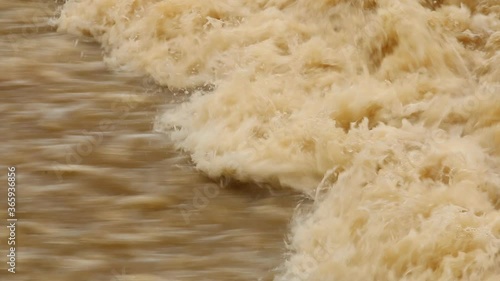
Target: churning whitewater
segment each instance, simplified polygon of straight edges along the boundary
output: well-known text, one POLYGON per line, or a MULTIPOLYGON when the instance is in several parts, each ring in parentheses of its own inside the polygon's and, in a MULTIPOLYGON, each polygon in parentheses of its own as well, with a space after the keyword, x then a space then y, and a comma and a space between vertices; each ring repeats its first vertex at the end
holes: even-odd
POLYGON ((211 177, 227 176, 246 182, 265 183, 298 190, 315 200, 312 210, 297 211, 290 227, 287 252, 274 280, 461 280, 500 281, 500 1, 334 0, 70 0, 63 7, 58 23, 59 30, 93 37, 101 43, 110 67, 148 75, 173 91, 186 94, 189 99, 158 117, 156 128, 168 134, 180 149, 190 154, 197 168, 211 177))

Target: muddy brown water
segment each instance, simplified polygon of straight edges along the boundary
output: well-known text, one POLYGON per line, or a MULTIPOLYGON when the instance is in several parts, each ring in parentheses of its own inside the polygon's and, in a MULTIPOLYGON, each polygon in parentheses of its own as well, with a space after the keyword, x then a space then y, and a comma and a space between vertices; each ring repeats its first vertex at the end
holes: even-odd
MULTIPOLYGON (((274 268, 283 260, 288 223, 301 196, 292 193, 211 180, 194 170, 188 156, 174 149, 164 134, 154 133, 153 124, 158 114, 179 100, 167 89, 159 88, 146 78, 110 71, 103 62, 101 49, 94 41, 59 33, 48 23, 60 3, 49 1, 12 1, 0 0, 0 114, 1 118, 0 133, 1 146, 2 186, 6 186, 6 167, 13 166, 17 168, 16 211, 18 217, 16 275, 7 272, 5 249, 9 234, 4 227, 0 234, 2 254, 0 280, 260 280, 272 280, 274 268)), ((4 225, 7 218, 6 189, 2 187, 0 219, 4 225)))

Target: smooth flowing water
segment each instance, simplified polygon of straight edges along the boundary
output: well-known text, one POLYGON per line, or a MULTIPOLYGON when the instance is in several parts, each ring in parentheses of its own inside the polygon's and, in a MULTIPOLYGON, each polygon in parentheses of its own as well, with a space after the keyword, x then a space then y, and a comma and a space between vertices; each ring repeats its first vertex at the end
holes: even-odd
MULTIPOLYGON (((25 280, 369 280, 460 280, 495 281, 500 279, 500 4, 497 0, 470 1, 320 0, 121 0, 1 1, 0 52, 1 145, 2 165, 17 167, 18 255, 16 279, 25 280)), ((6 244, 8 232, 1 232, 0 240, 6 244)))

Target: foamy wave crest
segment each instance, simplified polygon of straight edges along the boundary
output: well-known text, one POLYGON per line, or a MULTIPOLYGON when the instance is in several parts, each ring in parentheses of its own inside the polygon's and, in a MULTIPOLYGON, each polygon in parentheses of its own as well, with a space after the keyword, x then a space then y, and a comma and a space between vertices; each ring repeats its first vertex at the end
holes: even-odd
POLYGON ((151 75, 160 84, 190 93, 190 100, 161 115, 157 128, 168 133, 180 149, 189 152, 197 168, 212 177, 229 176, 243 181, 264 182, 297 189, 315 200, 314 211, 296 214, 291 232, 289 253, 275 280, 500 280, 500 51, 500 4, 496 1, 462 1, 328 0, 309 1, 303 0, 229 0, 211 1, 189 0, 81 0, 66 2, 58 22, 61 30, 95 37, 103 46, 109 66, 151 75))

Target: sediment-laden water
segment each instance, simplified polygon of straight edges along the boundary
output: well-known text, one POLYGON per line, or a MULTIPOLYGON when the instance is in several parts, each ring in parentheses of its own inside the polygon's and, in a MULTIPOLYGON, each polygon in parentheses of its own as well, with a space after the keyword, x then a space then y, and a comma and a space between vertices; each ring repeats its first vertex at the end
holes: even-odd
POLYGON ((197 0, 71 0, 63 3, 17 2, 2 1, 2 68, 6 70, 0 81, 3 115, 11 126, 3 126, 5 165, 17 165, 19 171, 22 253, 18 269, 26 274, 87 280, 108 280, 117 275, 134 280, 496 280, 500 278, 500 9, 499 1, 289 0, 248 1, 244 0, 201 1, 197 0))

